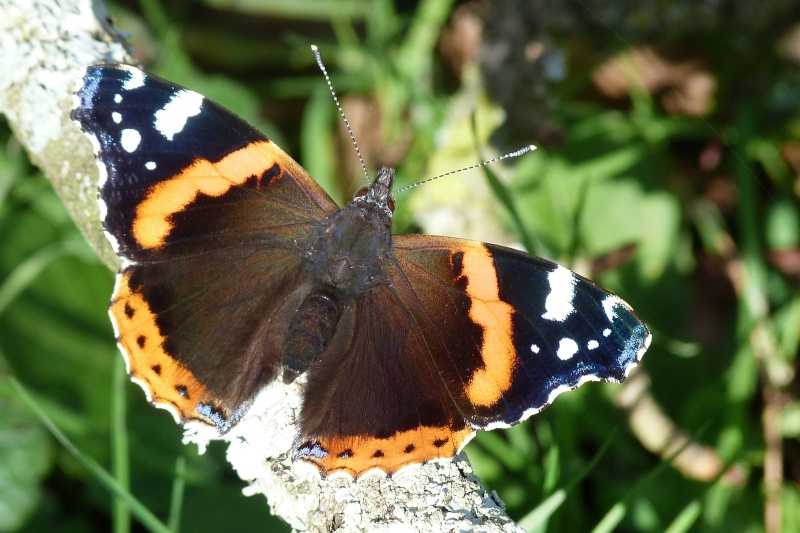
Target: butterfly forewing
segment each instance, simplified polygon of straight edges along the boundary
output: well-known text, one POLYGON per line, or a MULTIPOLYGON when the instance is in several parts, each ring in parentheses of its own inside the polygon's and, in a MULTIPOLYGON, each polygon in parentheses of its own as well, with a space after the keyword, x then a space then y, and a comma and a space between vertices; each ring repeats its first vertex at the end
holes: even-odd
POLYGON ((470 424, 482 428, 513 424, 542 409, 559 393, 591 380, 621 381, 638 362, 650 341, 650 335, 645 326, 626 303, 589 281, 554 263, 503 247, 455 239, 418 236, 400 236, 395 239, 394 254, 403 278, 393 283, 399 297, 414 317, 435 317, 435 321, 419 320, 419 327, 425 336, 426 355, 431 359, 456 406, 470 424))
POLYGON ((170 408, 181 421, 200 420, 224 430, 230 427, 234 413, 277 374, 284 326, 309 283, 301 271, 296 241, 311 232, 312 225, 339 208, 297 163, 246 122, 196 93, 128 66, 101 65, 87 69, 73 116, 94 141, 101 173, 99 197, 105 229, 124 261, 109 311, 131 373, 157 405, 170 408))

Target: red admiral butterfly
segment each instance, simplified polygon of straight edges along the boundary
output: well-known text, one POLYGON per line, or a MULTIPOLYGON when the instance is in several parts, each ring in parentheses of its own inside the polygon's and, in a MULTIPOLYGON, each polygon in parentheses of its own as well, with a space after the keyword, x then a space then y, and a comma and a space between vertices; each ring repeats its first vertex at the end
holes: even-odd
POLYGON ((290 383, 302 374, 307 377, 294 456, 317 466, 324 475, 342 471, 356 477, 373 468, 391 474, 404 465, 455 456, 478 430, 510 426, 545 408, 559 394, 592 380, 622 381, 642 357, 652 336, 627 303, 560 265, 504 247, 448 237, 391 234, 393 169, 382 168, 373 184, 358 193, 352 203, 341 209, 294 160, 242 119, 196 93, 125 64, 87 67, 72 116, 94 142, 100 172, 99 197, 105 231, 123 261, 109 312, 131 378, 142 386, 154 405, 169 409, 180 423, 199 422, 225 432, 235 425, 260 389, 278 378, 290 383))

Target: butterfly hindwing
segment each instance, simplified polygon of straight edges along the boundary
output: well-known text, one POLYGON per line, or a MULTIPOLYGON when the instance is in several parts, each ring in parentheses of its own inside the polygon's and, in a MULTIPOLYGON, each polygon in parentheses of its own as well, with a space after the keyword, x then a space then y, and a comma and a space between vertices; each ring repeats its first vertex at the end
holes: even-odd
POLYGON ((344 349, 327 351, 308 373, 307 389, 314 392, 306 395, 301 415, 297 457, 314 464, 324 473, 344 472, 356 477, 371 469, 378 469, 391 473, 408 464, 453 456, 474 434, 450 399, 433 360, 427 356, 424 334, 394 290, 382 284, 357 300, 342 319, 352 339, 344 349))

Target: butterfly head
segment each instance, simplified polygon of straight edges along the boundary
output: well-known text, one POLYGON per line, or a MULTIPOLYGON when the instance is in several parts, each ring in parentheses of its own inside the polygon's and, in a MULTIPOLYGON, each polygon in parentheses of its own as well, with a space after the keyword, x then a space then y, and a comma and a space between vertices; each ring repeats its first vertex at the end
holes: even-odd
POLYGON ((391 194, 391 190, 394 180, 394 170, 384 166, 379 172, 374 182, 367 187, 361 188, 356 194, 353 202, 358 205, 371 210, 379 209, 383 211, 388 220, 391 220, 395 207, 395 201, 391 194))

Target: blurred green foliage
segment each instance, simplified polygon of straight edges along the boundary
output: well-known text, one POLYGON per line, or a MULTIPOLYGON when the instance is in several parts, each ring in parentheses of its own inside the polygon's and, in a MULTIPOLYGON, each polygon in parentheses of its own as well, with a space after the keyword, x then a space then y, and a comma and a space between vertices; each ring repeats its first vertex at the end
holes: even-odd
MULTIPOLYGON (((692 2, 652 2, 645 8, 569 2, 542 12, 544 2, 527 2, 526 10, 540 10, 541 23, 520 38, 546 43, 552 73, 512 88, 495 61, 495 76, 481 78, 474 55, 456 69, 446 61, 469 43, 439 38, 462 22, 486 20, 484 42, 513 44, 521 36, 491 17, 514 2, 454 5, 452 1, 325 0, 297 2, 146 1, 109 6, 119 26, 130 31, 137 55, 151 70, 208 96, 251 121, 298 159, 338 202, 346 202, 363 181, 308 45, 318 44, 353 125, 371 171, 383 164, 397 167, 399 187, 478 161, 496 144, 544 142, 538 151, 508 165, 492 167, 491 185, 480 171, 445 178, 398 196, 395 232, 423 229, 508 243, 525 242, 531 250, 581 270, 630 302, 654 330, 654 342, 642 365, 651 382, 650 393, 670 426, 723 463, 734 462, 741 476, 723 483, 713 475, 702 480, 651 448, 613 400, 618 385, 589 385, 566 395, 526 423, 505 431, 481 432, 466 450, 485 485, 499 492, 511 516, 532 530, 763 531, 766 501, 777 502, 785 531, 800 530, 800 404, 795 376, 800 332, 800 83, 790 21, 781 3, 761 7, 757 17, 722 15, 739 2, 710 2, 703 11, 692 2), (595 70, 620 53, 646 45, 683 60, 697 60, 715 83, 709 106, 700 114, 675 112, 664 93, 690 91, 683 83, 694 71, 679 70, 658 89, 645 89, 647 74, 633 64, 625 94, 616 98, 598 89, 595 70), (770 452, 765 435, 777 436, 783 478, 771 495, 763 464, 770 452), (769 406, 777 406, 778 426, 764 423, 769 406), (512 128, 526 121, 536 133, 512 128)), ((219 447, 202 456, 180 443, 180 430, 167 414, 151 409, 139 388, 124 381, 106 310, 114 275, 96 260, 45 180, 28 162, 6 127, 0 131, 0 480, 0 531, 105 531, 126 531, 126 519, 97 476, 47 434, 10 385, 13 375, 82 454, 130 482, 130 493, 166 523, 181 492, 180 525, 186 531, 286 529, 260 498, 245 498, 219 447)))

